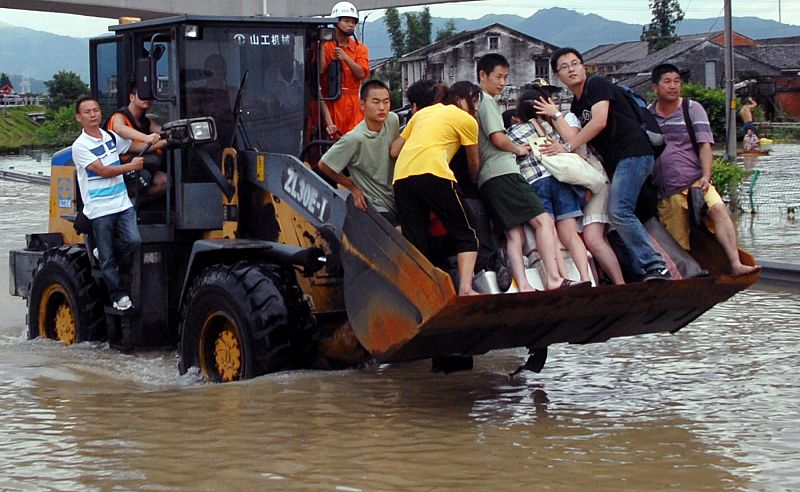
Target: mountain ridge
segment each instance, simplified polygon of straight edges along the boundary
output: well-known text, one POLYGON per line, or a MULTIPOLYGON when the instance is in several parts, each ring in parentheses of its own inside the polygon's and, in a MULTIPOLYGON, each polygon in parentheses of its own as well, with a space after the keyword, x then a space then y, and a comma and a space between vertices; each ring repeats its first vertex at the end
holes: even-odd
MULTIPOLYGON (((582 14, 575 11, 558 7, 539 10, 528 18, 507 14, 488 14, 478 19, 453 18, 458 31, 478 29, 497 22, 524 33, 557 46, 569 45, 584 52, 598 45, 627 41, 638 40, 644 26, 609 20, 595 13, 582 14)), ((88 39, 54 34, 0 22, 0 38, 3 42, 3 48, 0 52, 0 71, 8 74, 14 82, 26 76, 30 79, 32 88, 36 93, 43 89, 42 81, 51 79, 58 70, 67 70, 77 73, 83 81, 88 82, 88 39)), ((752 17, 733 17, 733 29, 739 33, 754 39, 800 35, 800 27, 752 17)), ((390 42, 382 19, 363 23, 365 44, 369 47, 371 60, 391 56, 390 42)), ((684 19, 678 26, 678 34, 684 34, 722 30, 722 18, 684 19)), ((434 37, 437 30, 442 29, 449 19, 435 16, 432 20, 434 37)))

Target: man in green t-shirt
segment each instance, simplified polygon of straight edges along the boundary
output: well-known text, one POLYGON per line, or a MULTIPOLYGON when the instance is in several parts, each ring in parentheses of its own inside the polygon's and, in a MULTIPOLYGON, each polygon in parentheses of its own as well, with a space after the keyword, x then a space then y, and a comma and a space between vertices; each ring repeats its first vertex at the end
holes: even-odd
POLYGON ((574 282, 563 277, 558 268, 558 243, 554 221, 549 215, 533 189, 521 176, 515 157, 528 155, 531 150, 528 144, 516 145, 506 134, 501 112, 495 98, 500 95, 508 80, 509 63, 501 54, 489 53, 478 59, 477 73, 483 96, 478 110, 480 167, 477 179, 480 192, 492 212, 495 227, 504 231, 506 239, 506 249, 514 278, 520 291, 534 290, 527 280, 523 261, 524 233, 523 227, 526 223, 532 226, 535 233, 537 248, 546 271, 545 288, 549 290, 562 287, 585 286, 586 282, 574 282))
POLYGON ((397 115, 390 111, 390 99, 388 87, 378 80, 370 80, 363 84, 360 91, 360 103, 365 115, 364 119, 355 127, 338 140, 322 157, 319 166, 320 170, 333 181, 350 191, 357 207, 365 211, 371 205, 388 221, 395 226, 399 225, 391 183, 394 170, 394 161, 389 154, 390 145, 399 134, 399 120, 397 115), (342 174, 346 167, 351 177, 342 174))

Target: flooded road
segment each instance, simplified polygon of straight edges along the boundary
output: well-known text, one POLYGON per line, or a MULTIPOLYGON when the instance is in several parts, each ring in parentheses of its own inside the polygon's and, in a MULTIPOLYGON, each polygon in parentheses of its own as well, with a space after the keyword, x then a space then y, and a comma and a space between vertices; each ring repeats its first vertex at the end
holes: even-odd
MULTIPOLYGON (((291 489, 362 490, 459 489, 476 490, 565 489, 800 490, 800 368, 797 291, 753 288, 718 306, 675 335, 650 335, 586 346, 554 346, 542 374, 506 375, 526 359, 524 351, 500 351, 476 358, 474 371, 446 376, 429 373, 429 361, 329 372, 302 371, 265 376, 248 382, 219 385, 204 384, 196 374, 177 375, 175 352, 121 354, 95 343, 69 347, 25 337, 25 301, 7 295, 7 250, 24 245, 24 233, 46 230, 47 190, 40 186, 0 181, 0 490, 219 489, 291 489)), ((762 230, 758 213, 749 225, 739 220, 739 234, 758 256, 798 261, 797 224, 775 215, 762 230)))

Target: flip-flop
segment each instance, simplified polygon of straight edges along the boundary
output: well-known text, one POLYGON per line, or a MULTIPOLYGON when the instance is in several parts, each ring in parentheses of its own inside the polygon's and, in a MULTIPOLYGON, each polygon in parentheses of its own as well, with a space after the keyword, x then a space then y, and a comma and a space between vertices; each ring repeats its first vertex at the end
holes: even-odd
POLYGON ((582 288, 591 287, 591 281, 575 281, 568 279, 564 279, 560 287, 561 288, 582 288))

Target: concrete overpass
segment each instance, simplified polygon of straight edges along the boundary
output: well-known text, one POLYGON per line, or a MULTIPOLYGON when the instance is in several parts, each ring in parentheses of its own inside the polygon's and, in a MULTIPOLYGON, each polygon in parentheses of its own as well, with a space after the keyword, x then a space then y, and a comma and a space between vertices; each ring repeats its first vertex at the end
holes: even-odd
MULTIPOLYGON (((126 17, 137 17, 148 19, 187 13, 199 15, 240 15, 307 16, 328 14, 337 0, 209 0, 202 1, 190 0, 27 0, 23 2, 16 0, 0 0, 0 8, 4 8, 74 14, 95 17, 115 18, 126 17)), ((449 3, 454 0, 437 0, 424 2, 417 0, 353 0, 354 4, 361 10, 381 9, 389 7, 399 7, 438 3, 449 3)))

